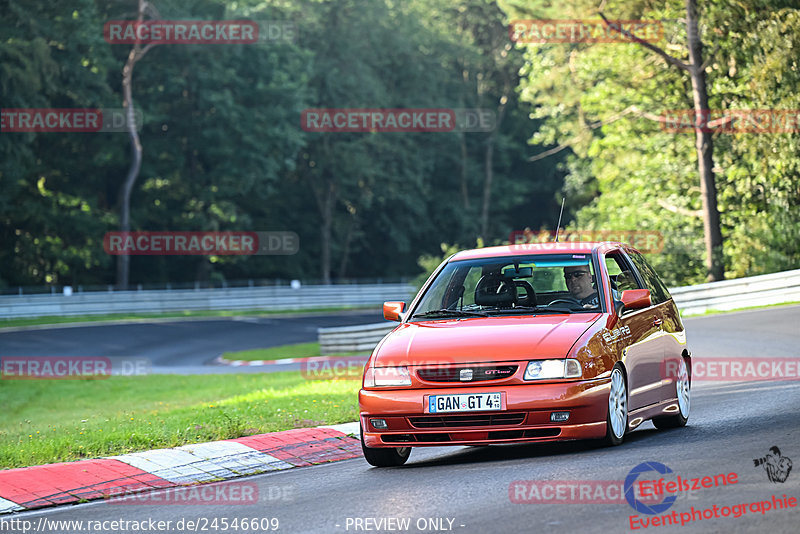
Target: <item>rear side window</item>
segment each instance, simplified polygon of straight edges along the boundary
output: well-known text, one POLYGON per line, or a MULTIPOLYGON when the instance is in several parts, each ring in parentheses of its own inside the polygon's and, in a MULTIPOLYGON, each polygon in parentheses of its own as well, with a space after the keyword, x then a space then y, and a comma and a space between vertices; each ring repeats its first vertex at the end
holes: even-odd
POLYGON ((672 298, 666 287, 660 279, 655 271, 640 253, 630 250, 626 250, 628 254, 641 275, 646 286, 650 291, 653 304, 659 304, 672 298))

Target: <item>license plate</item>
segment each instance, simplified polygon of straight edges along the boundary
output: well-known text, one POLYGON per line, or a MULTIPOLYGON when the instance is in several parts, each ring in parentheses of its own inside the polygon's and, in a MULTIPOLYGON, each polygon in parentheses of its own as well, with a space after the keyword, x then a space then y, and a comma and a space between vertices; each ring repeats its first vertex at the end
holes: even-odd
POLYGON ((440 395, 432 395, 428 396, 427 413, 454 412, 467 412, 476 411, 499 410, 503 410, 501 393, 498 392, 494 393, 483 393, 440 395))

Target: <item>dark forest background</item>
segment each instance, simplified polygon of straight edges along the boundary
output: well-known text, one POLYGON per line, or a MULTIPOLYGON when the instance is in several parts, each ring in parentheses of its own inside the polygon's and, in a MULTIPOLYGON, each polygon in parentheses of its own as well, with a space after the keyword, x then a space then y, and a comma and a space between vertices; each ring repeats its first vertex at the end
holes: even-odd
MULTIPOLYGON (((506 243, 511 230, 554 228, 562 197, 566 197, 564 221, 569 228, 661 231, 665 250, 651 258, 670 285, 706 280, 694 134, 667 132, 647 116, 693 106, 688 78, 649 50, 629 43, 520 45, 509 39, 508 22, 520 18, 599 18, 596 3, 579 0, 561 2, 461 0, 278 0, 151 0, 162 19, 240 19, 293 21, 298 29, 295 41, 237 45, 158 45, 135 65, 132 89, 135 105, 142 113, 143 162, 130 200, 132 230, 212 230, 294 231, 300 236, 300 252, 293 256, 216 257, 134 256, 130 265, 130 284, 202 283, 269 278, 327 281, 345 278, 390 279, 415 275, 446 248, 506 243), (483 108, 496 113, 499 127, 491 133, 311 133, 299 127, 304 108, 483 108)), ((103 252, 103 234, 120 229, 120 190, 131 161, 127 134, 4 133, 0 133, 0 287, 115 284, 115 258, 103 252)), ((105 21, 136 18, 138 0, 76 0, 72 2, 0 0, 0 108, 121 108, 123 70, 131 45, 111 45, 102 38, 105 21)), ((714 134, 714 152, 726 276, 744 276, 800 266, 800 135, 795 134, 714 134)), ((697 2, 705 45, 711 109, 800 109, 800 12, 796 1, 750 0, 746 2, 697 2)), ((663 22, 665 50, 685 58, 685 4, 681 1, 603 1, 603 14, 618 19, 655 19, 663 22)))

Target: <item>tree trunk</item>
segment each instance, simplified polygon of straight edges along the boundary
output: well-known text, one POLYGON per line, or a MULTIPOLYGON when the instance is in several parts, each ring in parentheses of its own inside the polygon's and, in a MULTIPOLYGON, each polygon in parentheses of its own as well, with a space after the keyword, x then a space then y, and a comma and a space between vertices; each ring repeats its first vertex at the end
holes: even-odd
MULTIPOLYGON (((123 106, 126 107, 132 160, 126 178, 120 191, 120 232, 130 232, 130 201, 133 187, 140 171, 142 156, 142 147, 134 119, 134 107, 131 88, 134 52, 133 49, 123 70, 123 84, 124 99, 123 106)), ((129 274, 130 256, 126 254, 117 256, 117 285, 119 289, 126 289, 129 284, 129 274)))
POLYGON ((331 250, 331 239, 333 220, 333 209, 335 197, 335 186, 331 180, 324 195, 320 200, 321 226, 320 272, 323 284, 327 285, 331 283, 331 250))
MULTIPOLYGON (((133 188, 140 171, 143 151, 137 129, 134 104, 132 94, 132 78, 135 65, 149 50, 153 45, 149 44, 143 48, 137 42, 131 49, 123 69, 123 77, 122 84, 124 101, 122 106, 126 108, 127 125, 131 147, 132 160, 125 180, 119 193, 120 213, 120 232, 130 232, 130 201, 133 188)), ((129 286, 130 256, 126 254, 117 255, 117 288, 124 290, 129 286)), ((155 11, 146 0, 139 0, 137 21, 141 24, 144 20, 145 12, 149 10, 155 11)))
POLYGON ((349 258, 350 247, 353 236, 356 230, 357 221, 355 215, 351 215, 351 217, 345 237, 338 273, 339 278, 346 278, 346 270, 349 258))
POLYGON ((491 201, 491 191, 493 179, 493 163, 494 143, 495 135, 491 134, 487 140, 484 160, 485 168, 485 174, 481 218, 481 230, 480 234, 485 243, 488 238, 489 212, 491 201))
POLYGON ((486 148, 484 161, 485 165, 485 176, 481 217, 481 236, 485 243, 488 241, 489 218, 489 214, 491 202, 491 191, 493 179, 493 161, 494 145, 503 121, 505 111, 508 100, 508 95, 511 89, 511 79, 504 79, 504 86, 498 107, 495 128, 486 140, 486 148))
POLYGON ((691 65, 691 80, 696 122, 703 126, 695 128, 696 138, 696 148, 700 178, 704 229, 704 240, 706 256, 707 281, 716 281, 724 279, 723 246, 720 223, 720 217, 717 204, 717 194, 713 164, 713 138, 707 125, 709 113, 706 79, 703 63, 703 44, 699 34, 696 0, 686 0, 688 45, 691 65))
POLYGON ((461 154, 461 181, 460 185, 462 201, 462 205, 465 212, 469 210, 470 206, 467 178, 468 170, 467 172, 468 158, 467 145, 464 131, 459 134, 461 154))

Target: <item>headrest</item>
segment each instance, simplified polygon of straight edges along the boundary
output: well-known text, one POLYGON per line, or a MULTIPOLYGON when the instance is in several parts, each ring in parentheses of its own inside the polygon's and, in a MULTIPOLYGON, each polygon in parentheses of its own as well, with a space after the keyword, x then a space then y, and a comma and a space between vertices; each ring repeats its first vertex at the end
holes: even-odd
POLYGON ((477 284, 475 291, 475 304, 483 306, 508 307, 512 307, 516 302, 517 297, 516 288, 513 280, 508 279, 498 275, 484 275, 477 284))

